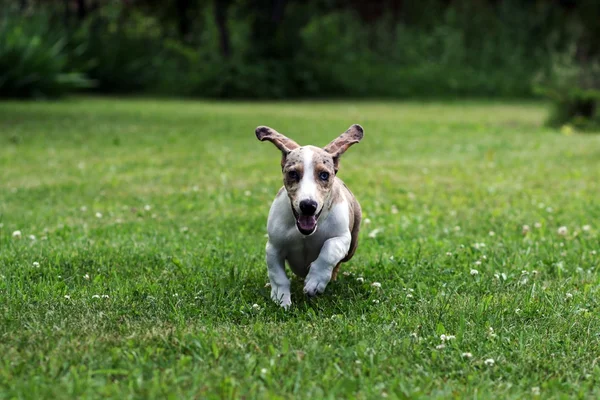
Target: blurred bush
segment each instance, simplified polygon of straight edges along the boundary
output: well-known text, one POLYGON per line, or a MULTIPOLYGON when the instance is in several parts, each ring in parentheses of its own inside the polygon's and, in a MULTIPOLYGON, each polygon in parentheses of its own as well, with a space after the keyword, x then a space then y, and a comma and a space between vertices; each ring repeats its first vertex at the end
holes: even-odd
POLYGON ((65 33, 50 28, 49 17, 45 14, 37 14, 30 16, 22 16, 9 11, 0 20, 0 96, 13 97, 51 97, 60 95, 76 89, 90 87, 92 82, 82 74, 70 67, 66 48, 67 39, 65 33))
POLYGON ((536 91, 551 100, 553 108, 547 122, 551 126, 561 126, 570 125, 581 130, 600 129, 600 63, 596 60, 577 61, 576 49, 572 46, 567 52, 553 54, 550 70, 537 77, 536 91))

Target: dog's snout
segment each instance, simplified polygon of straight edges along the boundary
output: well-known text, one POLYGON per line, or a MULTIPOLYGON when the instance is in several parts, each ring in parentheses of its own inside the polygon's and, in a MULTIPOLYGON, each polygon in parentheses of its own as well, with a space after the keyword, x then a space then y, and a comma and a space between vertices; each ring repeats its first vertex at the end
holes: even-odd
POLYGON ((318 205, 316 201, 312 200, 302 200, 299 205, 301 210, 304 215, 314 215, 317 209, 318 205))

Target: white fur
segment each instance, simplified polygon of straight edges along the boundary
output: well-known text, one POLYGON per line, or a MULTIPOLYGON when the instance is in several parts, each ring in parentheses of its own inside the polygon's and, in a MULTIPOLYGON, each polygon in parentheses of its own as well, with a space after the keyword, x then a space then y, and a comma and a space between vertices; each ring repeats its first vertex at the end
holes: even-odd
MULTIPOLYGON (((299 205, 301 201, 308 200, 317 201, 317 182, 315 181, 314 170, 313 151, 308 148, 304 148, 302 149, 304 173, 300 182, 300 186, 297 197, 294 201, 296 210, 299 211, 300 209, 299 205)), ((317 205, 320 209, 321 204, 317 205)))
MULTIPOLYGON (((349 225, 350 212, 349 203, 344 193, 340 193, 343 201, 333 204, 329 198, 325 198, 317 229, 312 235, 307 236, 302 234, 298 231, 288 195, 284 188, 278 195, 272 204, 269 214, 267 226, 269 239, 266 248, 266 259, 271 287, 271 295, 272 299, 286 309, 291 305, 290 282, 285 273, 286 260, 294 273, 301 276, 306 276, 305 281, 304 292, 311 296, 324 291, 331 278, 334 267, 347 255, 350 248, 351 236, 349 225)), ((308 160, 310 155, 310 165, 305 165, 305 177, 309 174, 316 189, 316 184, 314 180, 314 173, 308 171, 315 171, 312 162, 312 151, 308 150, 304 160, 308 160)), ((303 185, 304 194, 310 193, 311 187, 308 179, 303 185)))

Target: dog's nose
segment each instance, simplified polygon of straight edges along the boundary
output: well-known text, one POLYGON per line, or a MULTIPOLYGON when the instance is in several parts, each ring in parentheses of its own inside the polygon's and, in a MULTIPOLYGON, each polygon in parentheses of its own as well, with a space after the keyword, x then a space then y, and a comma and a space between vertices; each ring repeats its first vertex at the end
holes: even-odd
POLYGON ((312 200, 302 200, 299 205, 301 210, 304 215, 314 215, 317 209, 318 205, 316 201, 312 200))

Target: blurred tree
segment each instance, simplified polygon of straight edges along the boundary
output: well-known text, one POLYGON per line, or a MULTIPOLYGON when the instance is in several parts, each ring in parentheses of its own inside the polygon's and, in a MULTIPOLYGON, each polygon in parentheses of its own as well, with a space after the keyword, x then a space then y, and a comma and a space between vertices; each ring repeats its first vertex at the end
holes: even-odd
POLYGON ((190 5, 190 0, 176 0, 177 13, 178 17, 178 29, 180 38, 185 42, 189 41, 190 29, 190 19, 189 15, 190 5))
POLYGON ((77 15, 79 19, 79 20, 83 20, 86 18, 87 14, 87 9, 86 5, 85 0, 76 0, 77 8, 77 15))
POLYGON ((219 43, 221 54, 224 58, 229 58, 231 54, 230 34, 229 33, 227 21, 228 14, 228 10, 232 0, 214 0, 214 5, 213 3, 215 20, 219 35, 219 43))

